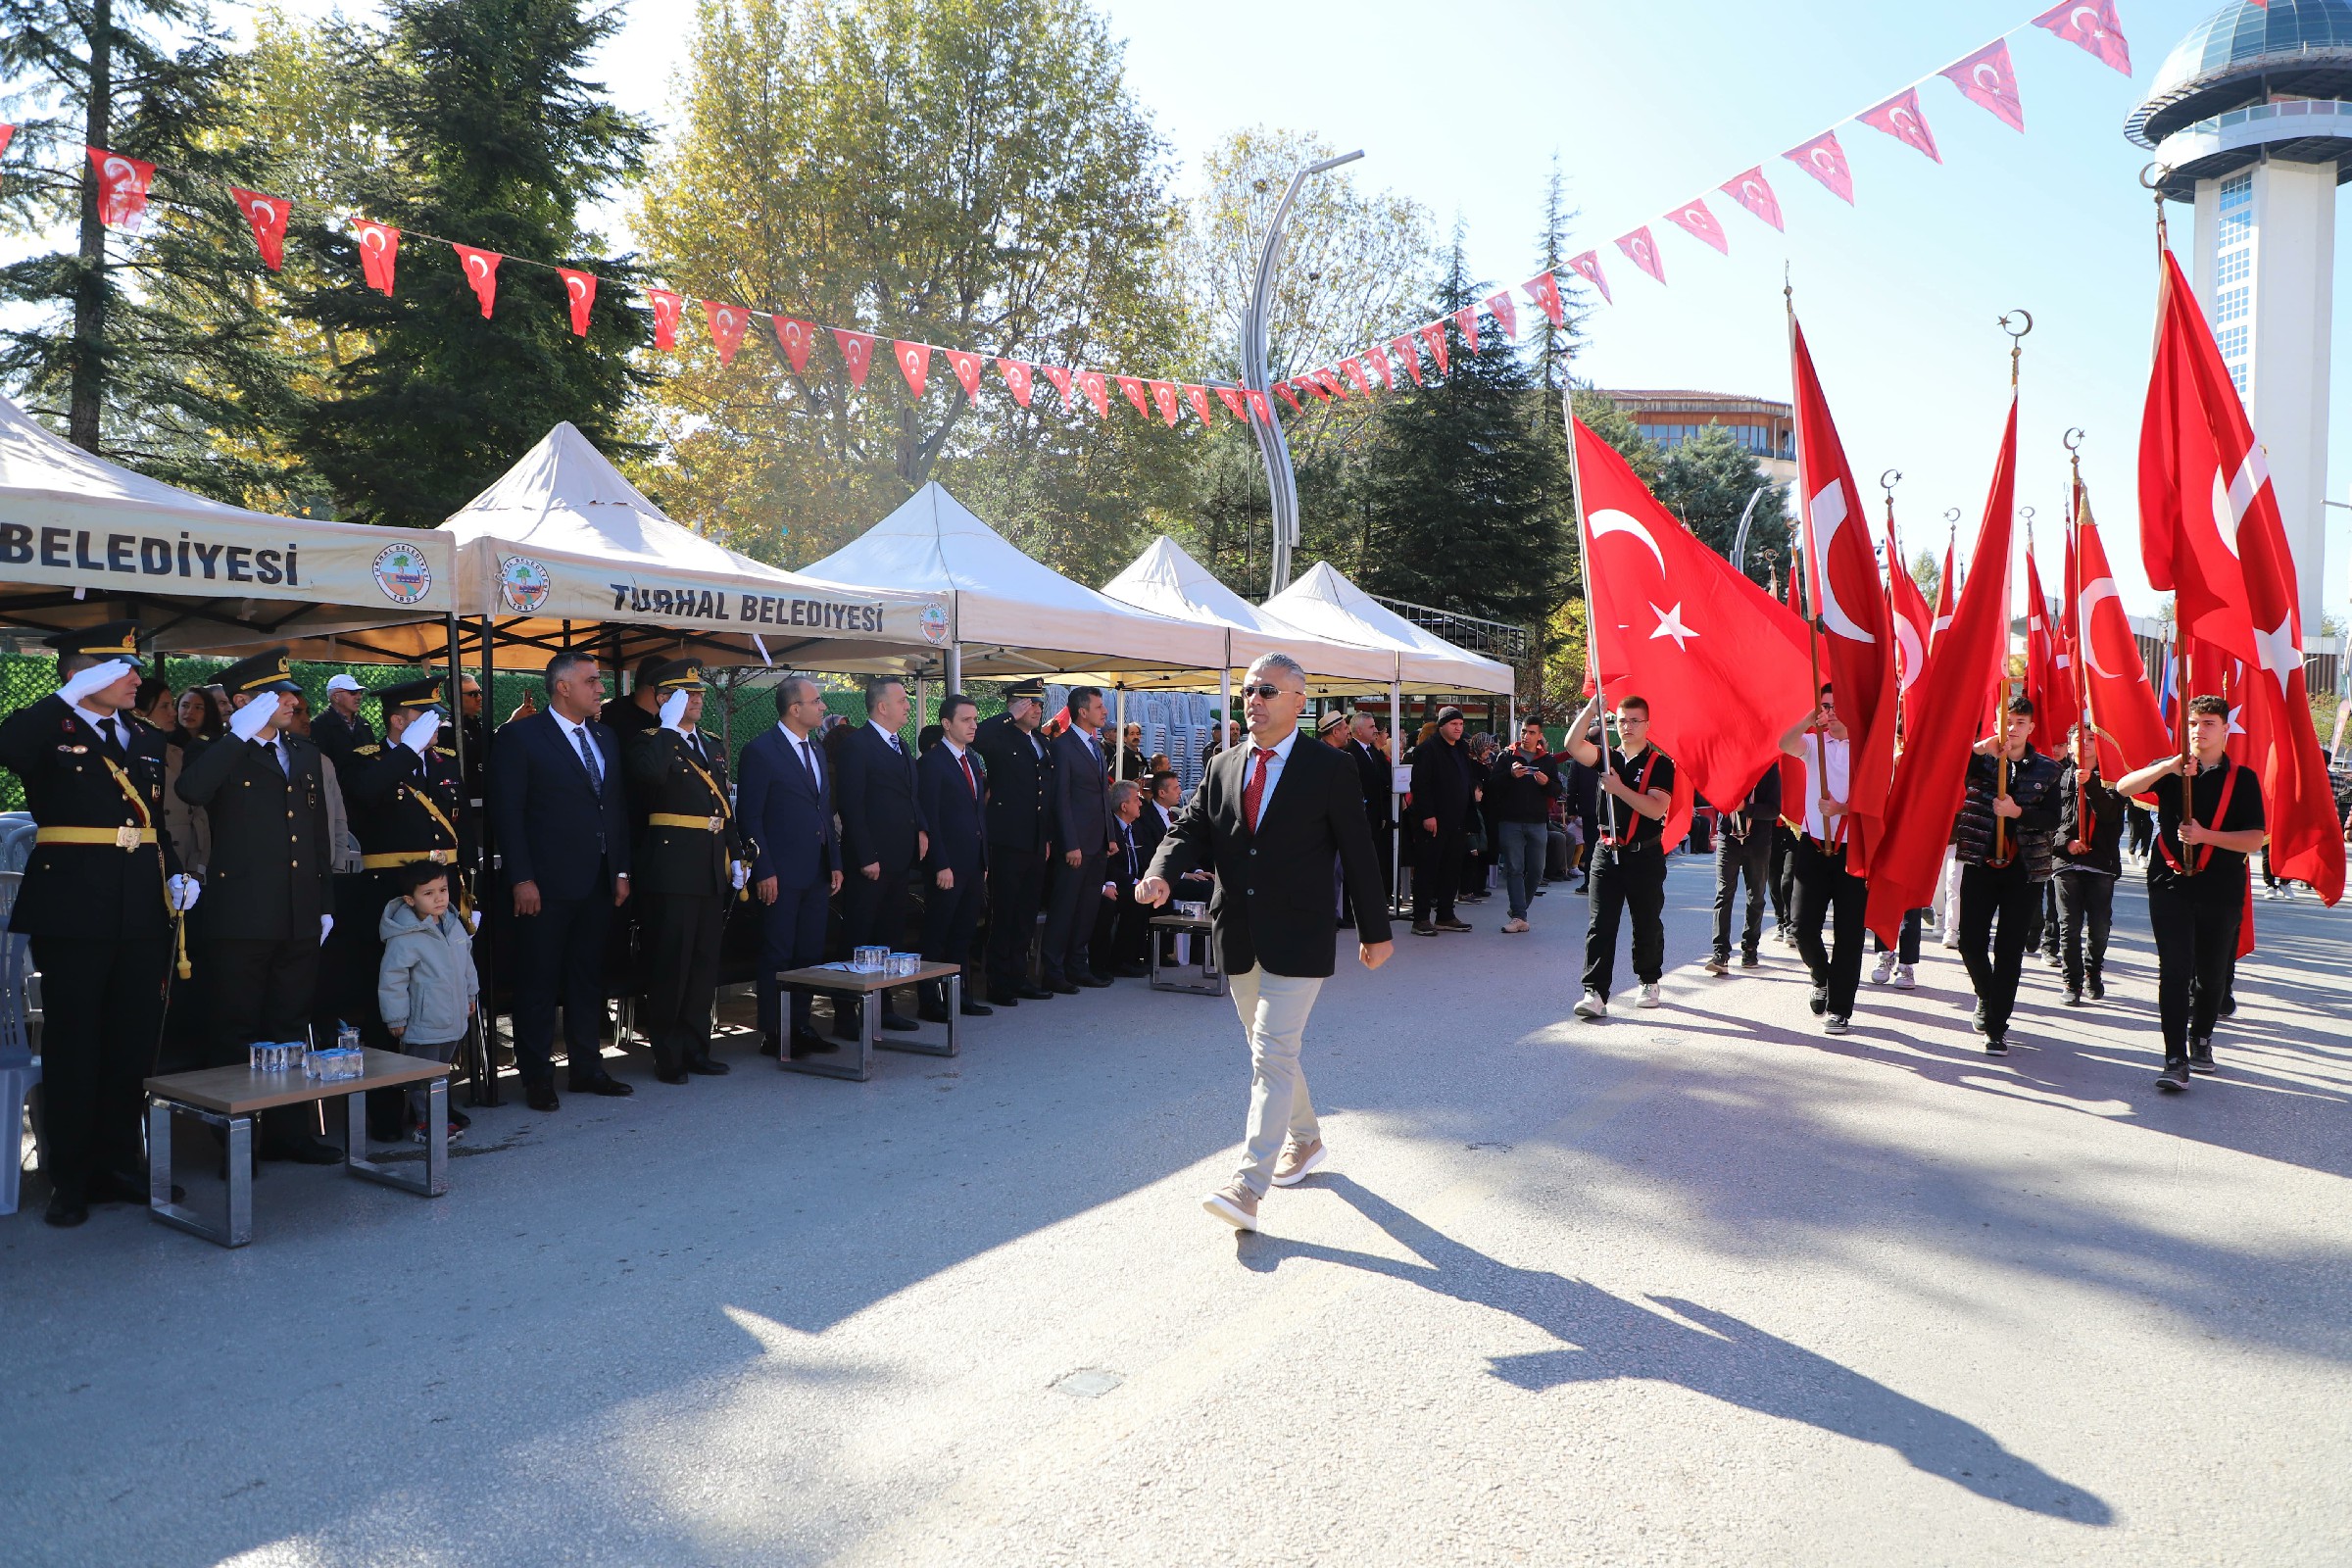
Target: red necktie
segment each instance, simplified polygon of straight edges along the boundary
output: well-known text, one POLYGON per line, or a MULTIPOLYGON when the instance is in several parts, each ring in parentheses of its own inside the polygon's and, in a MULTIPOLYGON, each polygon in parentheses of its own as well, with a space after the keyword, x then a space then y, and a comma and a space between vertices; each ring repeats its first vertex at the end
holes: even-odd
POLYGON ((1250 830, 1254 833, 1257 827, 1265 785, 1268 761, 1277 754, 1272 749, 1253 747, 1255 762, 1245 792, 1246 812, 1250 830))
POLYGON ((967 785, 970 789, 976 802, 980 798, 975 777, 968 760, 968 756, 958 753, 957 760, 966 777, 967 785))

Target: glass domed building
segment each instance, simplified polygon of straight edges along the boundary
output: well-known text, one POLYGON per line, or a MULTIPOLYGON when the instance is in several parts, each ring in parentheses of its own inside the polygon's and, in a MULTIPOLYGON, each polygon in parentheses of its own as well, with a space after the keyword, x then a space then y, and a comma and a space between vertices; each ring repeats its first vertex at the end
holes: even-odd
POLYGON ((2264 445, 2301 583, 2303 624, 2318 627, 2323 575, 2336 186, 2352 176, 2352 0, 2233 0, 2189 31, 2160 68, 2146 98, 2126 122, 2126 135, 2152 155, 2149 180, 2166 198, 2193 207, 2193 240, 2173 239, 2264 445))

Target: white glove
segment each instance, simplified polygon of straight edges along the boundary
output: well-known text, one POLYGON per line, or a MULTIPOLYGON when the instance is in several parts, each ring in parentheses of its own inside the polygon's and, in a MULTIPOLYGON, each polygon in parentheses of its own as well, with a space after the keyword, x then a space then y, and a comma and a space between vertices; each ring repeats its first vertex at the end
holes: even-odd
POLYGON ((749 865, 738 858, 731 863, 731 880, 733 890, 740 891, 746 886, 749 876, 749 865))
POLYGON ((660 710, 660 727, 684 735, 682 724, 683 715, 688 705, 690 693, 682 689, 674 692, 662 702, 660 710))
POLYGON ((175 912, 184 912, 194 907, 201 891, 201 885, 194 877, 184 874, 175 874, 169 879, 168 888, 171 908, 175 912))
POLYGON ((471 931, 477 933, 481 927, 482 911, 477 907, 468 912, 466 916, 471 931))
POLYGON ((419 757, 425 756, 440 726, 441 719, 437 710, 428 710, 410 722, 400 737, 400 742, 419 757))
POLYGON ((249 741, 255 740, 263 729, 270 726, 278 716, 280 702, 277 693, 262 693, 232 713, 228 721, 230 729, 238 738, 249 741))
POLYGON ((323 913, 319 918, 320 923, 318 940, 320 947, 324 944, 334 924, 334 916, 323 913))
POLYGON ((65 681, 58 694, 71 705, 121 680, 124 675, 136 672, 136 666, 122 660, 111 660, 87 667, 65 681))

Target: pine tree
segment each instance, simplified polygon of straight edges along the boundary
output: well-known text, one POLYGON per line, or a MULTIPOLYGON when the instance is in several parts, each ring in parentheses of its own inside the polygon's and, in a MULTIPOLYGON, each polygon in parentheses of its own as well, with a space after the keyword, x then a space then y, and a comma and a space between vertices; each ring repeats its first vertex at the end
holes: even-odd
POLYGON ((1730 559, 1743 514, 1750 517, 1743 565, 1745 572, 1758 583, 1766 581, 1768 562, 1784 557, 1791 545, 1786 487, 1770 479, 1756 456, 1740 445, 1726 427, 1712 424, 1665 454, 1650 484, 1654 495, 1707 546, 1730 559))

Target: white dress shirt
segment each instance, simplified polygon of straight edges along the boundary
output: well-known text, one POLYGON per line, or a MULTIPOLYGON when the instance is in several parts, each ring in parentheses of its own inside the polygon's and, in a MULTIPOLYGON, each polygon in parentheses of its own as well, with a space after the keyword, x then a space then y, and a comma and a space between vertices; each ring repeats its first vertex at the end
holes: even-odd
POLYGON ((1840 806, 1846 805, 1850 786, 1850 742, 1826 735, 1807 734, 1800 739, 1805 775, 1803 801, 1805 834, 1824 844, 1845 842, 1844 818, 1838 818, 1835 839, 1821 814, 1821 792, 1815 784, 1817 759, 1824 766, 1829 801, 1840 806))
MULTIPOLYGON (((1270 808, 1289 756, 1300 733, 1295 726, 1290 733, 1272 748, 1273 756, 1265 760, 1266 775, 1259 806, 1259 822, 1263 821, 1265 813, 1270 808)), ((1248 786, 1258 765, 1258 743, 1248 735, 1237 749, 1244 758, 1243 785, 1246 803, 1248 786)))

